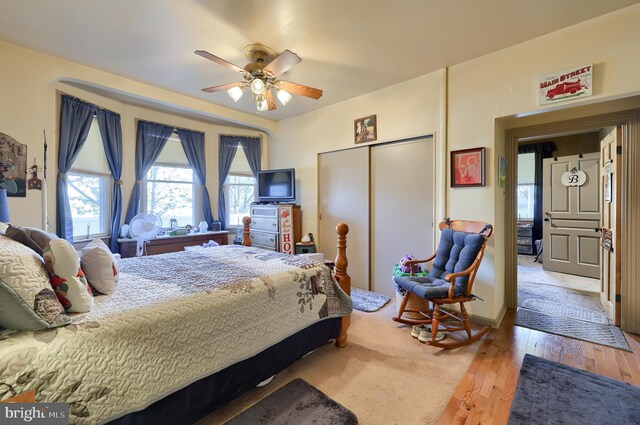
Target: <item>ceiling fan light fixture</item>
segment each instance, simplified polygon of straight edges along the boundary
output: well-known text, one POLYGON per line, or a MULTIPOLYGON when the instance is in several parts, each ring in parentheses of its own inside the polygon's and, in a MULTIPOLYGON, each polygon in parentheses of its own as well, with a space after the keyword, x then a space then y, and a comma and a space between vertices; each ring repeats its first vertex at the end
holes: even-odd
POLYGON ((243 93, 243 89, 239 86, 235 86, 228 90, 227 92, 234 102, 236 102, 242 97, 243 93))
POLYGON ((279 100, 282 104, 284 106, 291 100, 292 96, 292 95, 285 90, 281 89, 277 91, 277 96, 279 100))
POLYGON ((259 112, 263 112, 268 110, 268 105, 267 100, 263 97, 261 97, 261 98, 257 100, 257 109, 259 112))
POLYGON ((254 94, 259 95, 263 94, 266 88, 264 81, 258 78, 255 78, 251 83, 251 89, 254 94))

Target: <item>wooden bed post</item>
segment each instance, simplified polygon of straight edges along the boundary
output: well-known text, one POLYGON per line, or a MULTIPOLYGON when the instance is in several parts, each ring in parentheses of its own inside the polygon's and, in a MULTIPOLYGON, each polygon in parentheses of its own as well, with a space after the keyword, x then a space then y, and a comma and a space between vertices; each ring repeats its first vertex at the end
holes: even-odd
POLYGON ((251 246, 250 231, 250 227, 251 219, 249 216, 245 216, 242 220, 243 226, 243 236, 242 245, 247 246, 251 246))
MULTIPOLYGON (((336 227, 336 231, 338 235, 337 244, 337 253, 335 261, 335 276, 340 286, 345 293, 349 295, 351 294, 351 279, 347 272, 348 261, 346 254, 346 236, 349 230, 348 224, 340 223, 336 227)), ((342 316, 340 332, 335 344, 336 346, 341 348, 346 346, 347 340, 347 331, 350 324, 350 315, 342 316)))

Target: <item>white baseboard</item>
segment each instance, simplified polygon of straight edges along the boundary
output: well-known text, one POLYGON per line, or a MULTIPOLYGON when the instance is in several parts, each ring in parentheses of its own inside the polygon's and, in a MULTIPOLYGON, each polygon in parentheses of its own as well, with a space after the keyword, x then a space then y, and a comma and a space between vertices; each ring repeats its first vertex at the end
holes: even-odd
POLYGON ((493 328, 498 328, 502 322, 507 311, 507 306, 504 304, 498 316, 494 319, 491 319, 481 316, 470 314, 470 319, 472 323, 477 324, 483 326, 489 326, 493 328))

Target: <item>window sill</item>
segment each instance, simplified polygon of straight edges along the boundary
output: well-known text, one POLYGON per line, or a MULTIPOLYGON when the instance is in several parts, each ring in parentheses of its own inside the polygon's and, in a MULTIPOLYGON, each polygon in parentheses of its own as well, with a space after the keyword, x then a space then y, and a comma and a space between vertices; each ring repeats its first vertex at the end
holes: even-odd
POLYGON ((76 250, 80 250, 90 243, 92 240, 97 239, 101 239, 107 246, 110 239, 110 235, 100 235, 98 236, 91 237, 88 239, 82 239, 74 240, 72 244, 73 246, 76 250))

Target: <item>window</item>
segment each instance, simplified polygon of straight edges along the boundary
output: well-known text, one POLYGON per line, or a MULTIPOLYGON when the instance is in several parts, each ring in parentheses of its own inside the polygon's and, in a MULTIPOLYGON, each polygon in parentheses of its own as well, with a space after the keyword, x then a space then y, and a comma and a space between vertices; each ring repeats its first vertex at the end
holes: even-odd
POLYGON ((241 146, 238 146, 238 148, 225 183, 226 200, 227 208, 227 227, 241 226, 242 218, 250 214, 250 206, 255 197, 256 180, 251 170, 245 154, 241 146))
POLYGON ((518 219, 523 220, 533 220, 534 215, 535 195, 535 185, 531 184, 526 184, 522 185, 518 184, 518 219))
POLYGON ((534 182, 535 180, 535 153, 518 154, 518 192, 517 196, 518 208, 518 219, 523 220, 533 220, 534 215, 535 197, 535 193, 536 191, 534 182))
POLYGON ((110 207, 111 201, 112 179, 102 141, 97 120, 94 116, 85 144, 82 147, 67 176, 68 192, 73 228, 73 236, 74 240, 88 239, 109 236, 110 230, 110 207))
POLYGON ((202 217, 196 213, 199 200, 196 191, 197 183, 192 169, 187 160, 178 135, 174 133, 167 142, 160 155, 147 174, 145 179, 146 187, 144 200, 147 211, 159 215, 162 219, 162 225, 165 229, 170 227, 171 219, 176 219, 178 226, 183 227, 187 225, 196 226, 202 217))

